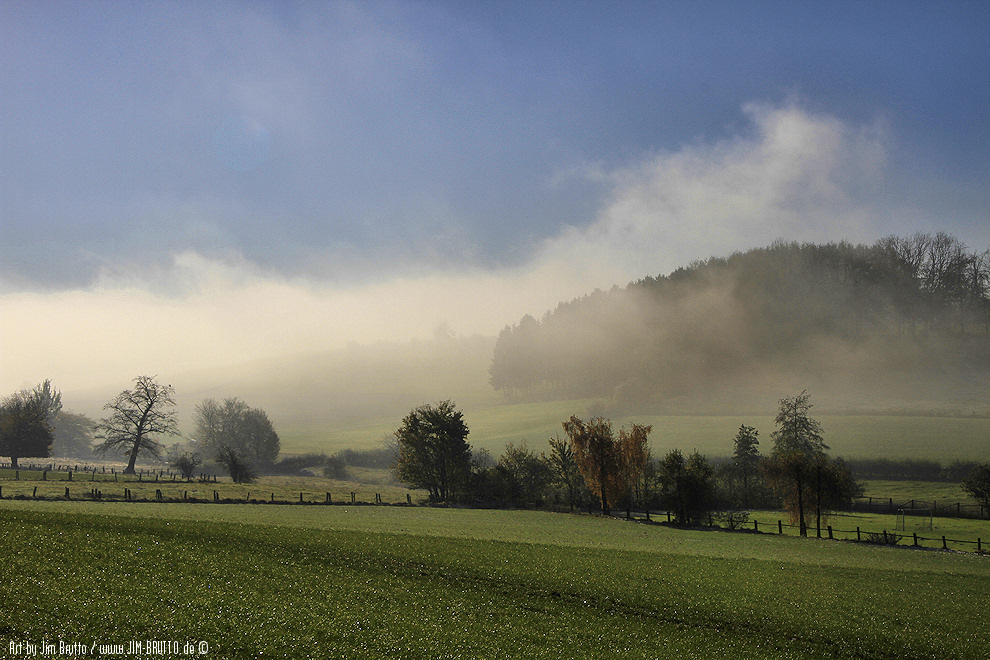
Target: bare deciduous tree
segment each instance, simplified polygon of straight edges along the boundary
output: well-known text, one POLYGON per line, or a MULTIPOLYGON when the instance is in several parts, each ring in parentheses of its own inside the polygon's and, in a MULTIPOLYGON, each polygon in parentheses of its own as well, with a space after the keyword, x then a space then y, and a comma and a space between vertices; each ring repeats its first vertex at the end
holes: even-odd
POLYGON ((155 436, 168 435, 178 435, 173 386, 157 384, 154 376, 140 376, 134 379, 135 388, 123 391, 103 408, 111 413, 96 425, 97 438, 104 440, 96 449, 102 452, 115 449, 122 449, 128 452, 128 464, 123 473, 132 475, 135 471, 135 464, 140 451, 145 450, 158 457, 163 447, 155 436))

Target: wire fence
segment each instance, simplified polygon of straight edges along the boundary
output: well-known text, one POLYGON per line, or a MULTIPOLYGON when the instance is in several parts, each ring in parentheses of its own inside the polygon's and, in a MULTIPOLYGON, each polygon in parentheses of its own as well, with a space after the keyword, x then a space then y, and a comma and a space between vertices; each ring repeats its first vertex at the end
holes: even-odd
POLYGON ((931 510, 933 516, 978 519, 990 519, 990 509, 981 504, 954 502, 944 502, 920 500, 898 500, 888 497, 862 497, 852 499, 851 511, 862 512, 895 514, 902 510, 917 510, 924 509, 931 510))

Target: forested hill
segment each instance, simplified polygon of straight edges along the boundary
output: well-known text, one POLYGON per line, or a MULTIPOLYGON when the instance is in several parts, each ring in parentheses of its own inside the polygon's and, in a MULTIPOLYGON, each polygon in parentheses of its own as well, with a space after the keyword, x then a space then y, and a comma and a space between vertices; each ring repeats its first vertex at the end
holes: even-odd
POLYGON ((515 397, 599 397, 618 405, 648 404, 661 407, 672 401, 716 399, 770 401, 794 388, 816 388, 816 394, 832 398, 832 405, 867 408, 927 405, 944 401, 986 408, 990 359, 990 251, 974 252, 951 235, 918 233, 908 238, 888 237, 872 245, 775 243, 769 247, 693 263, 666 276, 653 277, 563 303, 537 320, 528 315, 499 334, 489 372, 491 386, 515 397))

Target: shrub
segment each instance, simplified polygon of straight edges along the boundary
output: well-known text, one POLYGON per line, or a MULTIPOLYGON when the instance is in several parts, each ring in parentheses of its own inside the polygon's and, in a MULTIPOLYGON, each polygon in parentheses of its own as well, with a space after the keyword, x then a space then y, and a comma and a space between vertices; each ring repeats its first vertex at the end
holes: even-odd
POLYGON ((898 545, 903 540, 903 536, 885 530, 882 532, 866 532, 866 542, 874 544, 887 545, 898 545))
POLYGON ((341 458, 335 457, 327 457, 324 465, 323 472, 324 476, 331 479, 342 480, 347 479, 349 475, 345 462, 341 458))
POLYGON ((226 446, 222 446, 217 452, 215 460, 227 470, 231 478, 234 483, 248 483, 254 481, 257 475, 253 466, 243 457, 230 447, 226 446))

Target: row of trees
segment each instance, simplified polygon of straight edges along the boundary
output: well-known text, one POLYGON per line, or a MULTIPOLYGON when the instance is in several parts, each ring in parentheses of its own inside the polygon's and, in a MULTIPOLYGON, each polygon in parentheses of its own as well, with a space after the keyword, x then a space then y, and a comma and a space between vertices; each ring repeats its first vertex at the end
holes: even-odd
POLYGON ((485 452, 472 453, 463 416, 449 400, 417 408, 405 417, 395 436, 398 445, 397 478, 413 487, 426 489, 434 502, 464 501, 477 504, 512 504, 518 506, 534 506, 554 501, 574 507, 597 503, 606 514, 614 508, 667 508, 681 525, 696 523, 714 509, 784 505, 805 535, 813 518, 819 529, 828 512, 846 506, 860 491, 844 461, 829 457, 820 424, 810 416, 811 398, 806 392, 780 400, 771 456, 760 457, 758 430, 743 424, 735 438, 735 450, 732 461, 717 467, 696 451, 687 456, 674 449, 658 460, 652 457, 648 440, 653 427, 634 424, 615 431, 610 421, 599 417, 585 421, 573 416, 561 424, 566 438, 551 438, 549 452, 538 456, 524 445, 509 444, 497 463, 485 452))
MULTIPOLYGON (((106 416, 97 423, 82 415, 62 411, 61 394, 48 379, 32 390, 22 390, 0 401, 0 455, 10 457, 14 468, 22 457, 49 457, 59 436, 66 438, 64 455, 84 457, 95 452, 125 457, 127 464, 123 473, 133 475, 139 456, 145 455, 160 459, 165 452, 165 438, 179 436, 174 387, 157 382, 155 376, 140 376, 134 379, 132 388, 126 389, 105 405, 106 416)), ((250 481, 259 470, 271 470, 280 452, 280 439, 266 413, 236 398, 228 398, 220 402, 208 398, 197 406, 195 414, 196 436, 187 442, 173 444, 168 457, 169 463, 189 479, 205 460, 212 460, 228 471, 234 481, 250 481)))

